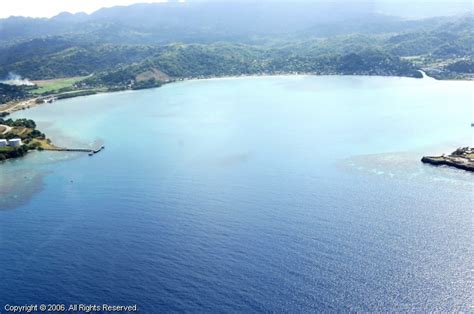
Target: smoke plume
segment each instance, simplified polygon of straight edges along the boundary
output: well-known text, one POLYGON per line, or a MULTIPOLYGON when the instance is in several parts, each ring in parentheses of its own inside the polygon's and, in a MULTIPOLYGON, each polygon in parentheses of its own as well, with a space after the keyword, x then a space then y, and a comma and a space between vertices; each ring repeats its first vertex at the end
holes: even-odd
POLYGON ((0 82, 1 83, 11 85, 25 85, 29 86, 36 85, 24 77, 23 79, 20 75, 10 72, 7 77, 7 78, 1 81, 0 82))

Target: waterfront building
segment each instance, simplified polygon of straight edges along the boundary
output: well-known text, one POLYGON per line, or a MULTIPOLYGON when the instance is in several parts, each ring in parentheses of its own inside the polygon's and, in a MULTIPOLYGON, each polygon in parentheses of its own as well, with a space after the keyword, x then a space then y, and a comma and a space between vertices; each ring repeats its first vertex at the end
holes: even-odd
POLYGON ((8 145, 12 147, 18 147, 22 145, 22 140, 18 138, 14 139, 12 139, 8 140, 8 145))

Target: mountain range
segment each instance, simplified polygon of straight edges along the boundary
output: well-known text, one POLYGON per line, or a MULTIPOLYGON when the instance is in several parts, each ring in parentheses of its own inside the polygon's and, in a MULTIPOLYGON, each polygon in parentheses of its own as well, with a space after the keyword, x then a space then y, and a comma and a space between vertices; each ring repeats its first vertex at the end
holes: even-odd
POLYGON ((105 86, 111 88, 125 88, 145 79, 159 81, 195 77, 258 74, 297 73, 420 76, 419 68, 439 79, 472 78, 474 49, 474 19, 472 14, 410 20, 377 12, 369 5, 354 4, 341 6, 339 2, 324 3, 300 2, 248 2, 210 2, 138 4, 101 9, 91 14, 79 13, 62 13, 52 18, 12 17, 0 20, 0 79, 13 73, 35 80, 82 76, 88 76, 83 86, 105 86))

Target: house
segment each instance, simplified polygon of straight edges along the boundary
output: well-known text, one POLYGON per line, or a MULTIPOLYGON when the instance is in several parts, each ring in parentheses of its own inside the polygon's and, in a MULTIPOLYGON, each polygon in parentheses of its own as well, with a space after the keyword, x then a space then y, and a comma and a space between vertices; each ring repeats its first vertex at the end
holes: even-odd
POLYGON ((7 140, 3 139, 0 139, 0 147, 6 147, 8 144, 7 140))
POLYGON ((18 138, 14 139, 12 139, 8 140, 8 145, 12 147, 20 147, 22 144, 22 140, 18 138))

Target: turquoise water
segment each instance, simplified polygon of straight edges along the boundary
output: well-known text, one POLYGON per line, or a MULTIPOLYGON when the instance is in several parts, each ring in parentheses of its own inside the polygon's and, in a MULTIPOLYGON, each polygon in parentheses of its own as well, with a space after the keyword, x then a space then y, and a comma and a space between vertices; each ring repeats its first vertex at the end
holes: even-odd
POLYGON ((104 144, 107 149, 92 158, 82 154, 35 152, 25 158, 1 164, 0 171, 0 302, 13 304, 40 303, 137 304, 142 312, 171 311, 307 311, 322 310, 469 311, 473 302, 472 283, 474 174, 454 169, 429 167, 420 163, 421 155, 447 153, 459 146, 473 145, 473 83, 374 77, 317 77, 293 76, 188 81, 167 85, 158 89, 82 97, 44 105, 13 115, 32 118, 58 146, 89 147, 104 144))

